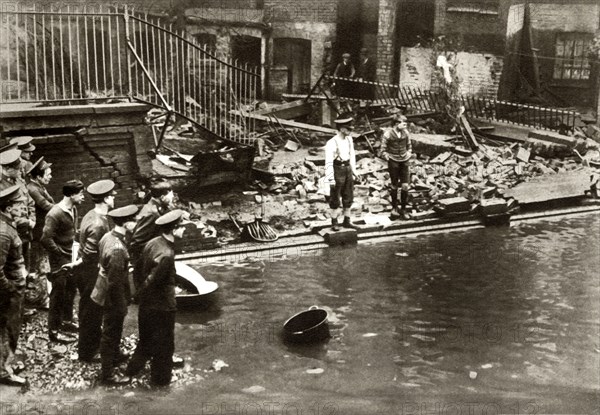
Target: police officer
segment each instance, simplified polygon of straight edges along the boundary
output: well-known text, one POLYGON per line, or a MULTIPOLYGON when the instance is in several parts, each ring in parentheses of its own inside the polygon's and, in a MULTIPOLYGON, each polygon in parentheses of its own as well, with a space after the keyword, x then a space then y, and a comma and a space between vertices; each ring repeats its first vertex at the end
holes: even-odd
POLYGON ((20 330, 22 314, 22 305, 27 273, 24 266, 24 262, 21 250, 21 242, 13 222, 19 216, 22 209, 19 185, 14 185, 0 191, 0 384, 19 386, 25 384, 25 379, 14 374, 10 365, 13 356, 16 349, 20 330))
POLYGON ((336 231, 340 230, 337 219, 339 214, 340 200, 343 211, 344 218, 342 226, 349 228, 357 228, 350 220, 353 197, 354 178, 357 178, 355 152, 352 138, 350 134, 352 129, 351 124, 353 118, 341 118, 334 121, 339 132, 327 142, 325 147, 326 177, 331 189, 330 194, 329 203, 331 210, 332 230, 336 231))
POLYGON ((15 185, 19 185, 19 196, 25 207, 25 214, 20 217, 15 219, 16 229, 23 244, 22 249, 26 269, 29 269, 29 250, 32 238, 32 231, 36 223, 35 204, 29 193, 26 183, 22 177, 22 171, 21 150, 15 148, 16 142, 9 146, 4 148, 8 149, 2 152, 0 149, 0 165, 2 169, 0 173, 0 190, 15 185))
POLYGON ((84 201, 84 184, 78 180, 69 180, 62 186, 63 199, 52 207, 46 216, 42 234, 41 243, 48 253, 50 266, 50 277, 52 285, 52 290, 50 294, 50 305, 48 313, 49 340, 65 343, 73 342, 77 339, 59 330, 73 330, 76 326, 73 320, 73 303, 77 288, 69 274, 74 264, 72 260, 72 251, 78 220, 77 206, 84 201))
POLYGON ((151 383, 157 386, 164 386, 170 383, 173 364, 172 356, 174 351, 174 328, 176 309, 174 248, 175 238, 181 238, 185 229, 181 224, 183 214, 182 210, 174 210, 158 218, 155 223, 159 228, 161 235, 148 242, 142 254, 142 272, 147 278, 141 284, 136 294, 139 302, 138 320, 139 336, 139 341, 133 356, 127 368, 127 376, 135 376, 144 366, 147 360, 151 360, 151 383))
POLYGON ((155 222, 160 216, 166 213, 168 208, 173 202, 174 194, 169 184, 165 182, 160 182, 153 184, 150 188, 150 194, 151 198, 142 208, 138 216, 136 225, 130 243, 130 251, 132 263, 134 268, 133 277, 135 285, 137 288, 145 276, 141 274, 141 255, 147 242, 156 237, 160 234, 155 222))
POLYGON ((21 150, 21 154, 23 178, 26 179, 26 172, 30 170, 33 164, 31 160, 36 147, 32 143, 34 137, 28 136, 22 136, 18 137, 15 137, 10 140, 10 144, 16 144, 18 149, 21 150))
POLYGON ((130 294, 128 275, 129 271, 129 257, 126 247, 126 234, 132 231, 135 224, 135 219, 138 209, 134 204, 109 211, 108 215, 115 225, 114 229, 102 237, 99 244, 99 262, 100 270, 91 298, 99 307, 104 307, 102 334, 100 346, 101 362, 102 366, 101 373, 101 382, 107 384, 121 384, 129 382, 130 378, 118 375, 115 371, 115 366, 127 356, 121 353, 119 347, 123 330, 123 325, 131 295, 130 294))
POLYGON ((89 185, 87 191, 95 205, 94 209, 88 212, 81 221, 80 232, 79 261, 75 264, 80 294, 79 309, 79 324, 78 357, 80 361, 91 362, 96 354, 100 345, 102 318, 102 309, 90 299, 90 295, 95 285, 98 274, 99 252, 99 243, 103 236, 110 231, 110 225, 107 216, 108 211, 114 207, 115 183, 111 180, 100 180, 89 185))

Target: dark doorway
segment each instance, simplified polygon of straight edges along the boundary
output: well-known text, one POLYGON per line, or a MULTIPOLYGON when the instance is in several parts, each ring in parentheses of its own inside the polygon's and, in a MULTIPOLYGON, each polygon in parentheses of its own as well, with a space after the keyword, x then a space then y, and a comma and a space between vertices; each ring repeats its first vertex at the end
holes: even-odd
POLYGON ((274 40, 274 65, 279 66, 286 66, 288 69, 288 93, 305 93, 310 89, 311 75, 311 40, 292 38, 279 38, 274 40))
POLYGON ((238 62, 238 64, 248 64, 254 67, 260 67, 261 47, 261 38, 257 37, 241 35, 232 37, 232 58, 238 62))
POLYGON ((404 1, 399 1, 396 19, 397 37, 399 46, 411 47, 425 40, 430 40, 434 34, 435 4, 434 0, 406 0, 404 1))
POLYGON ((332 73, 337 64, 341 62, 343 53, 350 53, 352 56, 351 61, 355 66, 358 62, 358 53, 360 49, 364 30, 363 19, 363 0, 344 0, 339 2, 338 13, 337 33, 331 70, 332 73))

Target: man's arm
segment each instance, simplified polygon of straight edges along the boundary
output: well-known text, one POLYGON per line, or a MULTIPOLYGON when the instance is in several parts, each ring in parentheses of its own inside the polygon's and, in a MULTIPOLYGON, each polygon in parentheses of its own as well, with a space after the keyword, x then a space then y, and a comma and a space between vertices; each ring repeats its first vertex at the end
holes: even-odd
POLYGON ((64 254, 57 245, 54 240, 57 231, 58 225, 57 219, 51 215, 47 215, 45 221, 42 234, 41 241, 42 246, 50 253, 60 256, 64 254))
POLYGON ((389 138, 389 132, 385 131, 382 136, 381 144, 379 152, 379 157, 380 157, 385 160, 388 160, 388 155, 387 150, 389 138))
POLYGON ((331 184, 335 183, 334 176, 333 162, 335 155, 335 142, 331 141, 328 141, 325 147, 325 177, 327 182, 331 184))
POLYGON ((51 209, 54 204, 48 201, 43 195, 39 188, 32 185, 28 185, 28 190, 30 195, 34 201, 36 206, 43 210, 47 212, 51 209))
POLYGON ((150 287, 154 285, 158 284, 168 277, 169 270, 173 263, 173 259, 166 255, 160 253, 152 259, 153 265, 150 271, 148 276, 141 285, 137 293, 138 296, 150 287))
POLYGON ((11 292, 11 293, 16 291, 16 287, 15 283, 7 278, 4 272, 4 268, 12 242, 9 236, 5 233, 1 233, 0 236, 0 292, 11 292))
POLYGON ((356 170, 356 157, 353 143, 353 139, 350 135, 349 140, 349 154, 350 158, 349 158, 351 170, 353 174, 353 175, 358 176, 356 170))

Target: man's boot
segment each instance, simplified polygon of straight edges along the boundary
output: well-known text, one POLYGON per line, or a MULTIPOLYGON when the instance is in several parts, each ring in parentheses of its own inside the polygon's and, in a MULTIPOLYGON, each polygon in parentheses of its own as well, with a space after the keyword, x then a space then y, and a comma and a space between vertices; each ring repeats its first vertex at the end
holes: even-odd
POLYGON ((402 219, 407 220, 411 219, 410 215, 407 213, 406 208, 407 203, 408 199, 408 191, 406 190, 401 190, 401 199, 400 197, 401 206, 400 215, 402 219))
POLYGON ((338 223, 337 218, 333 218, 331 219, 332 225, 332 230, 335 231, 339 231, 340 229, 340 227, 338 223))
POLYGON ((391 211, 390 218, 392 220, 394 220, 400 217, 400 215, 398 207, 398 198, 397 189, 391 189, 392 213, 391 211))
POLYGON ((350 218, 351 217, 345 216, 344 219, 342 226, 345 228, 356 229, 358 229, 359 228, 355 225, 351 223, 350 218))

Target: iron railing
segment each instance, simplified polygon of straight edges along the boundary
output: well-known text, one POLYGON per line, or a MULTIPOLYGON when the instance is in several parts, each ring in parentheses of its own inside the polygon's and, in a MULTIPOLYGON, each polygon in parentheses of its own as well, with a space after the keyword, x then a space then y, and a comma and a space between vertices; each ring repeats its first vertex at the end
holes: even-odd
POLYGON ((257 99, 260 75, 256 68, 222 57, 185 34, 174 29, 172 24, 163 23, 160 19, 134 13, 130 10, 108 7, 86 11, 85 7, 67 7, 58 11, 14 11, 0 10, 0 103, 20 103, 33 102, 69 104, 125 99, 140 101, 165 109, 170 116, 177 115, 220 137, 246 144, 252 143, 253 121, 243 118, 245 108, 257 99))
MULTIPOLYGON (((321 90, 326 89, 339 98, 352 101, 366 101, 371 104, 377 104, 400 107, 412 112, 440 112, 445 111, 445 101, 443 93, 429 90, 422 90, 418 87, 363 81, 357 79, 336 77, 325 75, 320 82, 326 82, 328 85, 320 85, 321 90)), ((467 116, 504 122, 536 128, 560 131, 565 130, 572 130, 581 114, 572 110, 556 108, 498 100, 481 97, 460 95, 459 99, 464 108, 467 116)))

